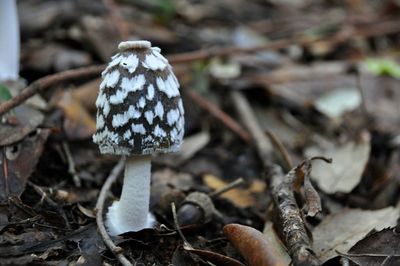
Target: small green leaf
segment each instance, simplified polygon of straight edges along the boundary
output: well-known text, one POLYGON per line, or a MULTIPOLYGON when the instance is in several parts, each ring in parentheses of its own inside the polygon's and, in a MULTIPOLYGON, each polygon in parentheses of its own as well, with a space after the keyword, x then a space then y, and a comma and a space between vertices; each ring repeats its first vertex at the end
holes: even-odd
POLYGON ((380 76, 390 76, 396 78, 400 78, 400 64, 395 61, 390 59, 380 58, 371 58, 366 60, 365 65, 367 70, 371 73, 380 76))
POLYGON ((8 88, 8 87, 4 86, 6 85, 0 84, 0 102, 3 102, 11 99, 12 97, 11 93, 8 88))
POLYGON ((155 17, 160 23, 167 24, 172 20, 176 13, 176 9, 175 4, 173 0, 156 0, 155 2, 154 0, 155 14, 154 12, 155 17))

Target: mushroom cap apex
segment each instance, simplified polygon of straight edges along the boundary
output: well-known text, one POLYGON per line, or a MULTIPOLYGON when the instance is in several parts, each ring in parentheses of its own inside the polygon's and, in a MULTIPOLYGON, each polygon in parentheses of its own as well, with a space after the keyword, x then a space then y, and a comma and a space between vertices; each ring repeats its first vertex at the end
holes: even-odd
POLYGON ((151 42, 143 40, 138 40, 136 41, 126 41, 119 43, 118 48, 121 51, 123 51, 131 49, 147 49, 151 48, 151 42))

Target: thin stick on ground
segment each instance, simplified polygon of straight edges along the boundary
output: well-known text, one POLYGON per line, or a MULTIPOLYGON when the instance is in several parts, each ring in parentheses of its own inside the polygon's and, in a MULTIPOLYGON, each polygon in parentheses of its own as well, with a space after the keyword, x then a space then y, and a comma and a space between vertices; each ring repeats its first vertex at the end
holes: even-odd
POLYGON ((74 159, 73 158, 68 144, 66 141, 62 141, 62 146, 65 152, 66 158, 67 156, 68 166, 68 171, 71 175, 73 179, 74 185, 77 187, 81 187, 81 181, 76 171, 74 159))
POLYGON ((231 91, 231 97, 238 114, 252 136, 259 156, 262 162, 265 169, 268 170, 271 164, 270 161, 273 150, 273 147, 270 141, 259 124, 251 107, 249 102, 241 92, 237 91, 231 91))
POLYGON ((293 167, 293 163, 290 155, 288 151, 281 141, 272 131, 268 130, 267 129, 267 133, 269 138, 276 148, 278 149, 283 161, 285 165, 284 169, 288 171, 293 167))
POLYGON ((174 224, 176 229, 184 244, 184 248, 192 250, 193 248, 189 242, 188 242, 180 229, 180 228, 177 216, 176 207, 174 202, 172 202, 171 205, 171 209, 173 216, 174 224))
POLYGON ((248 131, 245 129, 230 116, 222 110, 216 105, 201 96, 192 89, 189 89, 184 92, 188 96, 194 101, 203 109, 209 112, 213 116, 220 121, 227 127, 236 134, 243 140, 247 143, 251 141, 251 137, 248 131))
POLYGON ((123 170, 125 163, 125 159, 121 159, 118 163, 112 170, 110 174, 107 178, 100 192, 96 206, 96 220, 99 232, 103 240, 106 245, 118 259, 122 265, 127 266, 133 266, 132 262, 129 261, 123 254, 123 248, 116 246, 107 232, 103 220, 103 214, 104 204, 107 194, 109 191, 111 186, 115 181, 123 170))
POLYGON ((221 47, 194 51, 185 53, 175 54, 168 56, 168 59, 171 64, 176 63, 181 63, 199 60, 211 58, 217 56, 224 56, 232 54, 245 53, 252 53, 265 50, 272 50, 281 49, 286 47, 293 43, 294 39, 283 39, 263 45, 254 47, 245 47, 247 48, 239 47, 221 47))

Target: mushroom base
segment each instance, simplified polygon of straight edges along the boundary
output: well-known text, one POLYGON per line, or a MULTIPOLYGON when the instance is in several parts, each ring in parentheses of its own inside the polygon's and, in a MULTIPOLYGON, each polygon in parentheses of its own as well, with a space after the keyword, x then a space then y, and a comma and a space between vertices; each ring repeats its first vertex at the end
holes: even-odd
POLYGON ((107 225, 111 234, 116 235, 126 232, 133 231, 139 231, 142 229, 151 227, 154 223, 154 218, 149 214, 151 170, 151 156, 147 155, 145 156, 131 156, 127 158, 125 166, 124 183, 122 189, 120 200, 113 203, 108 212, 107 217, 107 225))
POLYGON ((109 233, 114 236, 131 231, 135 231, 133 232, 139 231, 146 228, 153 228, 155 224, 156 221, 153 215, 150 213, 147 214, 147 223, 143 226, 142 226, 135 228, 130 227, 132 226, 127 226, 127 224, 122 223, 118 217, 118 211, 117 213, 119 201, 115 201, 108 209, 107 217, 106 222, 106 226, 109 233))

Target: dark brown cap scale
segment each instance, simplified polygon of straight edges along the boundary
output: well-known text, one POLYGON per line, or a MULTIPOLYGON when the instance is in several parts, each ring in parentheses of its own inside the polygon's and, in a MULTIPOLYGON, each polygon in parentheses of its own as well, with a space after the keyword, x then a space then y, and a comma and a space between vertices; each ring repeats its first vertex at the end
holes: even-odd
POLYGON ((96 103, 97 109, 97 130, 93 137, 93 141, 99 145, 100 152, 104 154, 131 155, 149 154, 159 152, 172 152, 178 150, 182 142, 184 131, 184 112, 179 90, 179 84, 167 60, 160 53, 160 49, 156 47, 151 47, 151 43, 146 41, 131 41, 120 43, 119 48, 120 52, 113 56, 112 60, 102 74, 103 80, 96 103))

